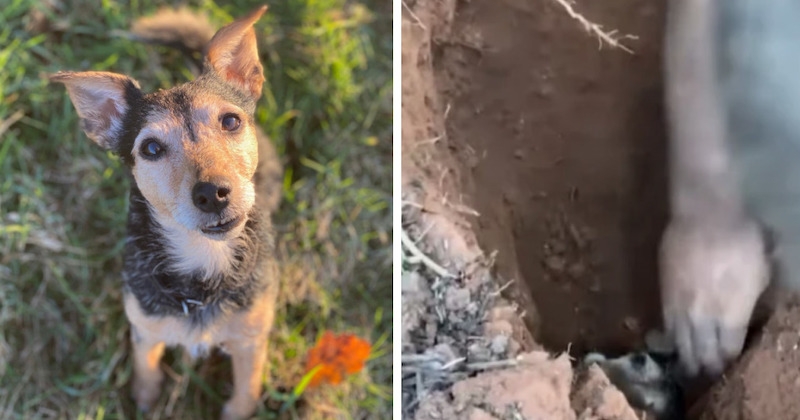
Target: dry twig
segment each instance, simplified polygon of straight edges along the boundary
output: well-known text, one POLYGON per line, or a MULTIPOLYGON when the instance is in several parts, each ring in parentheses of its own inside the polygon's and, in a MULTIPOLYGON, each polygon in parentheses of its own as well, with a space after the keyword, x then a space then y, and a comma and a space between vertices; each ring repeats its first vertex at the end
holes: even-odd
POLYGON ((415 21, 423 30, 427 31, 427 27, 424 25, 420 19, 411 9, 406 3, 405 1, 402 1, 402 5, 406 10, 409 14, 415 21))
POLYGON ((456 276, 450 273, 444 268, 442 266, 435 262, 421 251, 411 239, 408 235, 405 230, 401 230, 401 241, 406 250, 411 254, 408 258, 408 261, 412 263, 422 263, 441 277, 446 278, 455 278, 456 276))

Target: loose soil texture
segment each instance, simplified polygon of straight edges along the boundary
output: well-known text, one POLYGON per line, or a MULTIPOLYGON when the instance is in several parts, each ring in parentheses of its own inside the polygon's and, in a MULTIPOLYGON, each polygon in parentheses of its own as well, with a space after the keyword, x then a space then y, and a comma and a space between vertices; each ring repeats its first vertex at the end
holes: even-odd
MULTIPOLYGON (((575 375, 568 356, 579 357, 590 350, 613 355, 644 348, 644 333, 660 325, 656 251, 666 219, 666 140, 662 104, 661 51, 665 1, 617 0, 569 3, 578 12, 610 31, 638 36, 621 40, 634 54, 599 44, 558 0, 404 0, 402 30, 402 179, 404 240, 406 255, 403 280, 403 404, 405 417, 421 419, 614 419, 653 418, 630 408, 599 368, 575 375)), ((796 306, 773 317, 764 334, 708 397, 694 406, 690 418, 727 419, 800 418, 800 406, 789 397, 800 382, 798 355, 800 311, 796 306)))

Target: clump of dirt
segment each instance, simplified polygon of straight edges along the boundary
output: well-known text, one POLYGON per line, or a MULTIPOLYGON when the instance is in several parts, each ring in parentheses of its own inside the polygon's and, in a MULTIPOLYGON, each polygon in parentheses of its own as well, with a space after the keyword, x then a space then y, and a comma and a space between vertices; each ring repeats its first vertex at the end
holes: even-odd
POLYGON ((451 419, 460 418, 473 420, 504 419, 526 419, 639 420, 627 403, 624 396, 612 386, 601 369, 595 366, 591 367, 578 382, 573 381, 573 371, 567 355, 552 358, 547 352, 538 351, 519 355, 515 368, 481 373, 476 376, 454 384, 449 395, 443 392, 436 393, 422 403, 415 420, 451 419))
MULTIPOLYGON (((601 368, 596 365, 591 365, 580 375, 572 396, 572 403, 579 420, 596 420, 611 419, 618 420, 639 419, 630 406, 625 396, 614 386, 601 368)), ((642 414, 642 419, 647 419, 646 415, 642 414)))
POLYGON ((784 420, 800 418, 800 400, 796 397, 800 389, 800 309, 800 299, 795 297, 779 307, 764 327, 760 336, 733 367, 726 373, 724 379, 716 384, 709 393, 707 404, 700 418, 704 420, 725 420, 729 419, 752 420, 784 420))

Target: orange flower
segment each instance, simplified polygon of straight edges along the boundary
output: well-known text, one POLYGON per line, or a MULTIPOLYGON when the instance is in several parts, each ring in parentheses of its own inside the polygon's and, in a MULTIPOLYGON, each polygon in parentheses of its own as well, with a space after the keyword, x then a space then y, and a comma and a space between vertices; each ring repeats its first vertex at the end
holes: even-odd
POLYGON ((309 383, 309 388, 325 382, 336 384, 341 382, 345 374, 352 374, 362 370, 371 350, 370 344, 366 341, 351 334, 343 334, 335 335, 327 330, 308 354, 306 364, 307 373, 317 366, 321 366, 309 383))

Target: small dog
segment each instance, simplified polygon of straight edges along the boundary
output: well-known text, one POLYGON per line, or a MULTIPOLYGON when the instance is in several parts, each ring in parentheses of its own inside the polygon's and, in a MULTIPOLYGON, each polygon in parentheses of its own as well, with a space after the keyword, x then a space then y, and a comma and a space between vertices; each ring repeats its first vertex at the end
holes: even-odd
POLYGON ((265 5, 218 31, 206 45, 203 72, 193 81, 168 89, 144 95, 136 81, 124 75, 105 72, 60 72, 50 77, 52 81, 65 84, 86 135, 101 147, 120 155, 131 177, 130 201, 122 278, 124 307, 130 323, 134 365, 133 396, 140 410, 149 410, 158 399, 164 374, 158 366, 166 346, 183 346, 193 356, 202 355, 216 345, 232 357, 234 389, 222 412, 222 419, 240 419, 254 414, 260 397, 267 352, 267 338, 272 327, 278 284, 270 215, 279 202, 281 172, 274 148, 254 123, 254 113, 264 80, 253 26, 266 10, 265 5))

